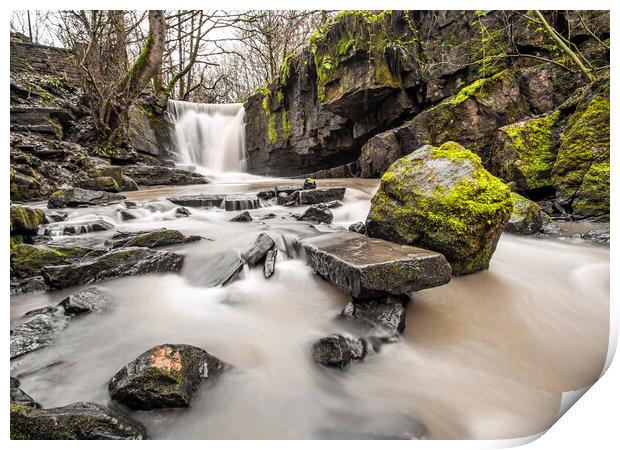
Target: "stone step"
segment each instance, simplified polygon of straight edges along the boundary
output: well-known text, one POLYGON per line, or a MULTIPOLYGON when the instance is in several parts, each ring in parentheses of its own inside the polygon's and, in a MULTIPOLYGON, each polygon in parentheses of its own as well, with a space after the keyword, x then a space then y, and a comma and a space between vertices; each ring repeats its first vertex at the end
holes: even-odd
POLYGON ((170 197, 166 198, 177 205, 201 208, 208 208, 217 207, 226 209, 226 211, 233 211, 257 209, 261 207, 258 197, 254 194, 199 194, 195 195, 189 195, 170 197))
POLYGON ((398 244, 346 231, 340 231, 304 239, 301 243, 312 268, 344 292, 358 299, 374 298, 383 296, 387 293, 396 295, 438 286, 448 283, 451 277, 451 266, 442 254, 420 248, 398 244))

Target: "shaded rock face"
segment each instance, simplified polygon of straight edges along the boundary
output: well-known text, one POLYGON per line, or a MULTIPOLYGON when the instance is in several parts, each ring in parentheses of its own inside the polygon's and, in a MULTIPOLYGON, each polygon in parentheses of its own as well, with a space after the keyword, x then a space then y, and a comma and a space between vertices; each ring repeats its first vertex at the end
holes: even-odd
POLYGON ((342 315, 356 320, 368 326, 373 331, 377 331, 388 336, 393 336, 403 332, 405 325, 405 308, 401 302, 391 297, 385 300, 375 300, 353 301, 349 302, 342 311, 342 315))
POLYGON ((101 255, 83 259, 77 263, 53 266, 44 266, 41 271, 46 283, 53 289, 61 289, 71 286, 95 282, 113 278, 151 273, 177 272, 181 269, 184 257, 175 253, 151 250, 146 248, 139 248, 133 247, 116 249, 101 255))
MULTIPOLYGON (((482 14, 472 11, 397 11, 380 13, 353 11, 339 14, 311 38, 307 48, 285 60, 280 74, 270 85, 259 88, 246 102, 246 143, 249 172, 280 176, 307 174, 318 179, 356 174, 361 170, 362 176, 379 176, 396 160, 424 144, 439 145, 450 140, 470 139, 461 143, 486 160, 497 128, 532 115, 550 112, 568 98, 573 90, 584 83, 579 74, 569 72, 551 63, 541 63, 540 57, 555 57, 552 41, 544 32, 515 11, 486 11, 482 14), (428 111, 476 80, 490 78, 507 67, 512 67, 513 81, 504 84, 487 99, 485 90, 457 107, 444 105, 432 111, 428 111), (368 144, 369 139, 389 129, 396 129, 392 133, 368 144), (493 36, 493 43, 480 39, 481 28, 493 36), (501 56, 513 53, 516 45, 523 57, 515 59, 501 56), (419 116, 418 120, 398 133, 396 128, 419 116), (359 160, 359 169, 351 165, 359 160)), ((608 51, 596 41, 609 38, 609 13, 600 11, 584 18, 596 33, 596 39, 586 32, 574 12, 546 13, 548 21, 558 30, 567 30, 566 23, 571 21, 584 32, 575 40, 572 28, 569 39, 582 51, 602 66, 608 65, 608 51)))
POLYGON ((101 255, 102 251, 81 247, 64 248, 54 247, 49 247, 26 244, 20 244, 15 246, 11 249, 10 260, 12 277, 23 278, 40 275, 43 267, 47 265, 64 264, 76 262, 86 255, 90 253, 94 255, 101 255))
POLYGON ((509 188, 483 168, 479 157, 454 142, 448 142, 439 147, 425 146, 394 163, 382 177, 379 189, 371 201, 371 207, 366 223, 368 235, 404 244, 415 245, 442 253, 450 263, 454 274, 461 275, 488 268, 491 257, 512 210, 512 202, 509 188))
POLYGON ((48 208, 74 208, 87 206, 108 205, 121 202, 127 198, 120 194, 110 193, 102 191, 97 191, 78 188, 71 188, 55 192, 48 200, 48 208))
POLYGON ((39 227, 45 223, 46 220, 45 211, 35 208, 31 208, 15 205, 11 205, 10 212, 10 229, 11 235, 32 236, 37 234, 39 227))
POLYGON ((132 179, 139 185, 149 186, 160 185, 182 185, 205 184, 210 181, 200 174, 184 170, 164 166, 142 165, 131 165, 123 167, 123 173, 132 179))
POLYGON ((275 247, 275 241, 268 235, 264 233, 260 233, 252 247, 243 255, 243 259, 247 262, 248 265, 253 266, 257 264, 263 260, 267 255, 267 253, 275 247))
POLYGON ((329 367, 344 368, 353 360, 362 360, 366 354, 366 350, 364 341, 336 334, 319 339, 314 342, 312 348, 314 360, 321 365, 329 367))
POLYGON ((540 231, 545 223, 549 221, 536 203, 521 196, 515 193, 511 193, 513 205, 512 214, 505 228, 506 232, 517 234, 532 235, 540 231))
POLYGON ((365 298, 382 297, 388 293, 397 295, 446 284, 450 281, 451 269, 443 255, 431 251, 364 236, 353 232, 335 232, 303 240, 302 245, 313 269, 343 291, 355 298, 365 298))
POLYGON ((225 364, 202 349, 188 345, 181 345, 163 344, 147 351, 121 369, 109 382, 108 388, 113 399, 134 409, 142 409, 147 410, 157 408, 189 406, 192 397, 198 389, 202 381, 217 375, 224 369, 225 364))
POLYGON ((37 409, 11 404, 10 417, 10 429, 11 439, 48 440, 115 440, 122 439, 139 440, 146 439, 146 432, 143 426, 133 421, 124 415, 109 408, 93 403, 80 402, 57 408, 37 409))

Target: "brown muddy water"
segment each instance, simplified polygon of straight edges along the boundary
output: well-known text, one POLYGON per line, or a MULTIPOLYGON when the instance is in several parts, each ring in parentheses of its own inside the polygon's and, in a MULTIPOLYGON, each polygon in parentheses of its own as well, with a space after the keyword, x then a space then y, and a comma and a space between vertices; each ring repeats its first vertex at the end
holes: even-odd
MULTIPOLYGON (((205 287, 227 260, 250 246, 259 232, 268 231, 282 248, 288 242, 365 219, 377 180, 319 180, 319 186, 348 185, 344 205, 334 210, 333 226, 314 227, 291 220, 286 214, 292 210, 271 204, 251 212, 255 219, 252 223, 229 223, 238 212, 193 209, 190 218, 174 218, 174 205, 164 198, 172 193, 245 192, 273 186, 275 181, 249 177, 241 181, 223 181, 203 186, 154 188, 126 195, 140 204, 139 219, 122 223, 118 206, 69 210, 71 220, 104 215, 116 224, 116 230, 137 231, 165 227, 213 239, 171 248, 187 256, 180 274, 152 275, 119 279, 98 284, 115 300, 109 309, 74 320, 53 345, 11 361, 11 373, 22 380, 22 389, 45 407, 61 406, 78 400, 110 404, 106 383, 119 369, 148 348, 165 343, 197 345, 236 367, 200 389, 190 408, 128 413, 146 425, 149 437, 163 439, 283 439, 401 437, 425 427, 424 437, 432 439, 494 439, 523 437, 543 431, 555 421, 563 394, 594 383, 600 375, 607 353, 609 325, 609 248, 583 242, 503 235, 488 271, 454 279, 448 285, 412 294, 404 334, 398 343, 384 346, 379 353, 340 372, 317 366, 310 357, 312 340, 344 329, 336 318, 349 299, 315 274, 303 260, 279 251, 275 276, 265 281, 261 268, 246 270, 240 280, 219 289, 205 287), (277 214, 274 219, 259 219, 270 212, 277 214)), ((29 294, 11 297, 11 326, 17 325, 28 310, 56 303, 78 288, 59 292, 29 294)), ((59 242, 101 245, 115 230, 68 237, 54 237, 59 242)))

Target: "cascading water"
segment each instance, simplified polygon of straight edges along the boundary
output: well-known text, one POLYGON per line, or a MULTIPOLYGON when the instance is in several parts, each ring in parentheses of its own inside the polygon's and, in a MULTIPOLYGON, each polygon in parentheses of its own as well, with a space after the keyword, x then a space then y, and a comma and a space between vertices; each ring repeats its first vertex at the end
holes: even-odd
POLYGON ((174 100, 169 100, 167 112, 175 128, 176 152, 177 162, 181 164, 192 165, 217 173, 226 172, 238 172, 244 169, 245 142, 244 131, 244 123, 245 111, 242 104, 216 104, 196 103, 174 100))

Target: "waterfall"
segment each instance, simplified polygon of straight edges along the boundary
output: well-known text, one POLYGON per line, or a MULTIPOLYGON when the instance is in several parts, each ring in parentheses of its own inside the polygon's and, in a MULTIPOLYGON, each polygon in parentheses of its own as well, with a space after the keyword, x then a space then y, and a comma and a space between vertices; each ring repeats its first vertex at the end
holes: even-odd
POLYGON ((214 104, 196 103, 174 100, 169 100, 167 111, 170 119, 174 125, 176 146, 176 158, 178 163, 197 166, 216 173, 227 172, 238 172, 244 169, 245 148, 244 125, 245 111, 242 103, 228 104, 214 104))

